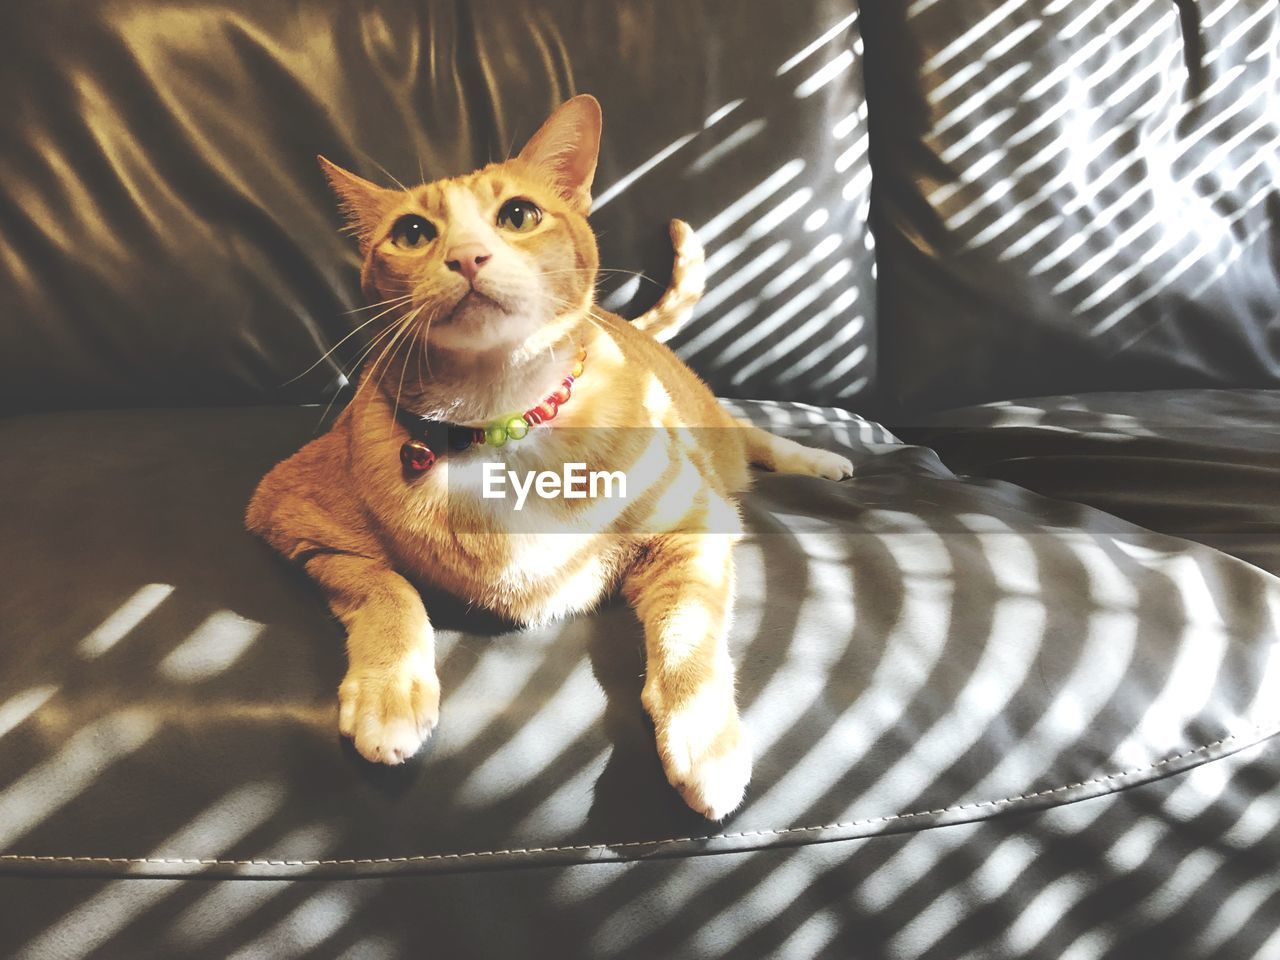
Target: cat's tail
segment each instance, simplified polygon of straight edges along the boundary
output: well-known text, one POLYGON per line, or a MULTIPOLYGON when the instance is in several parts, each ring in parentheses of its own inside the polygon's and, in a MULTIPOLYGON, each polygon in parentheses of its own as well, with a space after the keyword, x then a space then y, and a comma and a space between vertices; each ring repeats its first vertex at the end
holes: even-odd
POLYGON ((674 335, 687 321, 704 291, 706 283, 706 270, 704 249, 692 227, 684 221, 673 219, 670 224, 670 233, 675 255, 670 285, 656 304, 631 322, 635 327, 648 333, 657 341, 664 342, 674 335))

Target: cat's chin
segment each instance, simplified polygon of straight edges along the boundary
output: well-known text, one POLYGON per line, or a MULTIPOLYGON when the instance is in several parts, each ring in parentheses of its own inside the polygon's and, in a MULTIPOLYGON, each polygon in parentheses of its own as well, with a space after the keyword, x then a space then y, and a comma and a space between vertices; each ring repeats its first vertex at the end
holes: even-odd
POLYGON ((473 289, 460 299, 448 315, 434 322, 431 327, 429 337, 436 346, 454 349, 464 347, 479 350, 487 350, 523 342, 532 333, 535 323, 521 311, 512 311, 497 299, 473 289))

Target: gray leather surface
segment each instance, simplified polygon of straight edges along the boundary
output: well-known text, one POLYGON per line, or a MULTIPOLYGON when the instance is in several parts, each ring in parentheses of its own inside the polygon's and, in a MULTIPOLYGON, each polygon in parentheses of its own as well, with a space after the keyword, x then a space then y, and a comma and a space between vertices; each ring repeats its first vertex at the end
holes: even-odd
POLYGON ((995 481, 956 480, 929 451, 895 442, 856 420, 770 404, 754 412, 791 435, 850 452, 858 472, 842 485, 812 478, 763 476, 745 504, 751 535, 738 552, 739 609, 732 639, 745 722, 757 745, 756 775, 743 809, 718 827, 693 816, 664 782, 640 703, 640 630, 621 603, 546 629, 515 631, 431 595, 445 696, 441 726, 423 755, 401 769, 368 766, 336 734, 334 691, 342 672, 341 634, 308 581, 239 529, 241 509, 258 476, 316 428, 318 408, 106 412, 35 415, 0 420, 0 565, 8 579, 0 598, 0 711, 10 728, 0 739, 0 868, 30 874, 332 876, 459 871, 764 849, 937 826, 1078 800, 1173 774, 1271 736, 1280 721, 1274 664, 1280 580, 1225 555, 995 481))
POLYGON ((924 425, 904 429, 904 434, 934 449, 956 472, 1006 480, 1052 497, 1084 503, 1157 531, 1203 542, 1280 575, 1280 391, 1236 390, 1186 390, 1112 393, 1032 398, 944 411, 924 419, 924 425))
POLYGON ((1268 744, 1132 790, 1030 813, 909 833, 721 856, 358 880, 130 880, 0 876, 0 939, 22 960, 109 958, 213 960, 385 960, 431 956, 484 960, 517 957, 533 960, 817 960, 954 960, 959 957, 989 960, 1147 960, 1272 960, 1280 931, 1280 749, 1268 744))
POLYGON ((783 16, 769 0, 720 5, 709 0, 467 0, 393 0, 372 4, 317 0, 291 4, 212 0, 166 5, 147 0, 6 3, 0 42, 0 390, 0 408, 42 409, 87 406, 297 403, 327 399, 360 351, 361 336, 346 342, 330 363, 307 369, 356 325, 348 312, 359 306, 356 253, 315 159, 317 152, 384 185, 464 173, 519 148, 556 104, 577 92, 593 92, 603 103, 605 130, 592 223, 601 238, 601 266, 646 274, 602 273, 604 305, 631 317, 659 298, 673 259, 666 224, 675 216, 698 226, 708 247, 711 293, 677 347, 722 394, 850 404, 873 389, 875 284, 868 221, 869 171, 854 0, 793 0, 783 16))
POLYGON ((888 406, 907 414, 1006 398, 1113 390, 1280 386, 1280 264, 1275 256, 1280 232, 1280 6, 1269 0, 1089 0, 912 0, 862 4, 876 205, 880 293, 881 363, 888 406))

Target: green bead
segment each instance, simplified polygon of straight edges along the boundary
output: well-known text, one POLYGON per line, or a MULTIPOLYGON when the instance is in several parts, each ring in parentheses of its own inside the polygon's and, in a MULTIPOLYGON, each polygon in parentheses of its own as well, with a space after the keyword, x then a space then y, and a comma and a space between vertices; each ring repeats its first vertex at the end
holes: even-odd
POLYGON ((508 438, 507 430, 501 423, 489 425, 485 430, 485 439, 488 444, 494 446, 500 446, 504 444, 508 438))
POLYGON ((508 437, 512 439, 519 440, 526 436, 529 428, 527 422, 521 417, 517 416, 506 422, 505 429, 508 437))

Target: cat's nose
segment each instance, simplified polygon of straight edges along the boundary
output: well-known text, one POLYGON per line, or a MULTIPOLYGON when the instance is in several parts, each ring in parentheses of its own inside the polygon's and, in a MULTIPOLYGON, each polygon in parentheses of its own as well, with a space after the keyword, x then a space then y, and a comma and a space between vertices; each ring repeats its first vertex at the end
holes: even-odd
POLYGON ((474 283, 475 277, 482 266, 491 259, 491 254, 486 247, 478 243, 464 243, 452 247, 446 252, 445 259, 446 266, 452 271, 462 274, 470 283, 474 283))

